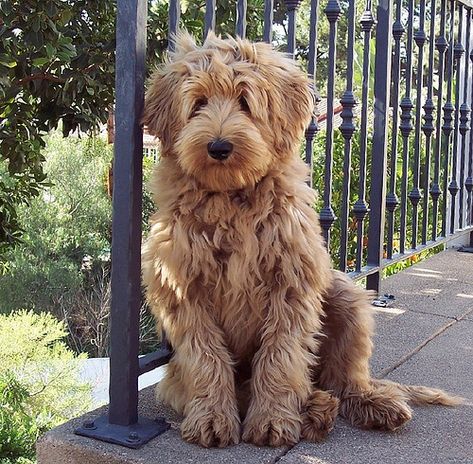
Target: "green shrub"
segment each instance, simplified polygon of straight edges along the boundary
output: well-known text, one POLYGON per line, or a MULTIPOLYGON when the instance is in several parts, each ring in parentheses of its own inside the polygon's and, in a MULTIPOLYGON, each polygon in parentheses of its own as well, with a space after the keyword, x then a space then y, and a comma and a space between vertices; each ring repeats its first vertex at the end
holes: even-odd
POLYGON ((0 461, 2 464, 13 463, 20 463, 19 459, 22 458, 24 462, 29 462, 34 456, 34 445, 37 438, 41 432, 40 428, 33 417, 27 411, 27 402, 29 394, 26 388, 11 375, 2 375, 0 378, 0 401, 1 405, 0 416, 0 461))
POLYGON ((67 335, 64 323, 57 320, 51 315, 46 313, 36 314, 24 310, 15 312, 10 315, 0 315, 0 392, 0 463, 5 464, 11 462, 17 464, 25 464, 34 458, 34 444, 39 435, 45 431, 71 418, 84 413, 91 407, 92 402, 90 386, 80 381, 77 372, 86 356, 76 356, 67 346, 64 341, 67 335))
POLYGON ((50 185, 28 205, 20 206, 18 219, 24 232, 21 244, 7 252, 4 275, 0 277, 0 313, 7 313, 18 308, 39 309, 56 313, 58 302, 65 301, 82 286, 84 278, 81 268, 84 257, 90 257, 92 262, 98 262, 109 252, 111 227, 111 202, 106 191, 106 177, 111 161, 111 148, 101 139, 64 138, 56 132, 49 136, 44 154, 46 160, 45 167, 50 185))
MULTIPOLYGON (((108 356, 108 322, 110 299, 110 262, 112 205, 109 193, 109 172, 112 160, 112 146, 100 138, 64 138, 57 132, 52 132, 48 137, 44 153, 49 185, 30 204, 19 207, 19 220, 23 231, 22 242, 5 253, 6 260, 0 268, 0 313, 8 313, 19 308, 47 311, 66 322, 69 330, 68 344, 77 352, 87 351, 91 356, 108 356)), ((147 352, 155 347, 154 324, 147 311, 144 307, 142 313, 142 351, 147 352)), ((154 208, 149 191, 143 188, 143 228, 145 234, 148 227, 148 219, 154 208)), ((145 186, 153 167, 152 159, 144 158, 144 174, 145 186)))

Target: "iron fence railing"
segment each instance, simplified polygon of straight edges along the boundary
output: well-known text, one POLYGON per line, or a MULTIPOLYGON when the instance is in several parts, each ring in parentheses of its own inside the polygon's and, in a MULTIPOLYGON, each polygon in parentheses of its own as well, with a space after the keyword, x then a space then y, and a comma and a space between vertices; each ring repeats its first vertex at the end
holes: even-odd
MULTIPOLYGON (((366 0, 362 3, 356 0, 330 0, 322 5, 317 1, 287 0, 287 36, 283 42, 288 53, 301 59, 301 48, 308 50, 302 60, 318 91, 327 101, 326 128, 321 132, 315 115, 306 131, 304 155, 306 162, 312 166, 314 187, 321 190, 320 219, 325 239, 337 266, 357 279, 366 277, 368 288, 379 290, 381 271, 388 265, 473 230, 473 132, 470 128, 470 109, 473 104, 473 30, 473 3, 469 0, 366 0), (308 43, 302 47, 297 37, 297 13, 307 7, 310 20, 308 43), (329 24, 325 55, 320 56, 319 30, 324 21, 329 24), (334 128, 334 106, 339 101, 343 107, 341 125, 334 128), (317 65, 320 60, 327 61, 325 81, 319 77, 317 65), (337 88, 341 67, 344 71, 343 89, 337 88), (342 59, 336 52, 342 44, 345 50, 342 59), (340 35, 337 28, 342 23, 347 34, 340 35)), ((117 0, 116 128, 113 203, 113 218, 110 401, 108 414, 79 428, 77 433, 136 448, 165 429, 165 424, 145 420, 137 416, 138 376, 167 362, 171 356, 167 347, 143 357, 138 357, 139 325, 142 168, 142 130, 140 126, 145 72, 147 0, 117 0)), ((273 25, 274 1, 266 0, 262 12, 262 41, 277 42, 273 25)), ((239 0, 235 2, 236 15, 235 34, 245 37, 247 1, 239 0)), ((181 19, 178 0, 169 0, 169 34, 176 33, 181 19)), ((216 26, 216 0, 206 0, 204 36, 216 26)))

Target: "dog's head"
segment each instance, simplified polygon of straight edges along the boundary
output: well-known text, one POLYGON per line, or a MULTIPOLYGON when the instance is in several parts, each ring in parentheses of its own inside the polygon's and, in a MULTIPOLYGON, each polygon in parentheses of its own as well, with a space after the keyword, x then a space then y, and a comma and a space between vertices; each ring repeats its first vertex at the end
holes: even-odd
POLYGON ((254 186, 274 164, 294 155, 298 151, 300 139, 313 111, 313 100, 308 80, 292 60, 265 43, 254 43, 239 39, 222 39, 210 34, 203 45, 199 48, 188 34, 182 34, 177 39, 176 50, 152 77, 146 97, 143 121, 151 134, 159 137, 162 144, 162 156, 174 156, 186 174, 193 177, 205 188, 214 191, 234 190, 254 186))

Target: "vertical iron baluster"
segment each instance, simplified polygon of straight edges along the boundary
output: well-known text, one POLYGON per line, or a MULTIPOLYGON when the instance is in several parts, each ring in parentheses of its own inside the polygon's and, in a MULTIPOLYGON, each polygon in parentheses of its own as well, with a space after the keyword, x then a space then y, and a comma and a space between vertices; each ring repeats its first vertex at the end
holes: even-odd
POLYGON ((272 29, 274 9, 274 0, 265 0, 264 5, 264 23, 263 40, 268 43, 271 43, 272 39, 272 29))
POLYGON ((385 220, 387 150, 388 140, 388 127, 390 92, 392 46, 391 34, 392 30, 392 0, 378 0, 377 9, 376 47, 375 60, 374 93, 374 113, 370 199, 370 212, 369 223, 367 264, 377 268, 376 272, 367 277, 367 288, 379 292, 381 277, 381 264, 383 257, 384 226, 385 220))
POLYGON ((179 0, 170 0, 169 5, 169 11, 168 16, 169 20, 168 43, 168 50, 172 52, 175 48, 175 35, 177 32, 179 27, 180 13, 180 4, 179 0))
POLYGON ((288 21, 287 51, 290 54, 295 58, 296 40, 296 24, 297 10, 302 0, 284 0, 287 9, 288 21))
POLYGON ((460 115, 460 64, 461 58, 464 53, 464 49, 462 44, 463 16, 463 4, 458 4, 459 23, 457 33, 457 40, 454 46, 454 57, 455 79, 455 106, 454 129, 452 173, 452 178, 448 187, 448 189, 451 195, 450 216, 450 233, 453 234, 456 228, 455 222, 456 212, 456 198, 459 188, 457 180, 458 158, 458 142, 460 115))
POLYGON ((450 0, 449 27, 449 45, 447 59, 447 99, 443 109, 443 121, 442 130, 443 134, 444 172, 443 182, 442 223, 442 236, 446 238, 447 231, 448 181, 450 162, 450 153, 451 149, 450 138, 453 131, 453 114, 455 110, 452 101, 452 87, 454 67, 454 35, 455 13, 455 4, 454 0, 450 0))
POLYGON ((402 4, 402 0, 397 0, 396 7, 396 19, 393 25, 393 29, 392 34, 395 42, 394 51, 394 57, 392 79, 394 87, 393 90, 393 122, 392 129, 390 175, 389 186, 389 192, 386 199, 386 206, 388 213, 388 219, 387 258, 390 259, 393 255, 393 247, 395 220, 395 210, 399 203, 396 193, 397 152, 398 148, 399 101, 399 95, 401 75, 400 69, 401 51, 401 40, 405 31, 401 21, 402 4))
POLYGON ((440 158, 441 146, 442 140, 441 123, 443 96, 445 65, 445 52, 448 46, 448 43, 445 36, 445 32, 446 0, 441 0, 440 13, 440 31, 435 43, 439 55, 438 74, 439 83, 438 83, 437 106, 435 137, 434 168, 433 180, 430 189, 430 193, 432 200, 433 219, 432 220, 432 239, 434 242, 437 238, 438 220, 438 203, 441 192, 439 184, 440 158))
POLYGON ((329 21, 329 66, 327 92, 327 119, 325 161, 324 196, 324 205, 320 212, 320 220, 327 248, 330 248, 330 228, 335 219, 335 215, 331 205, 332 191, 331 193, 332 183, 333 151, 333 136, 334 98, 335 92, 336 50, 337 22, 341 13, 341 8, 338 0, 329 0, 324 11, 329 21))
POLYGON ((246 28, 247 24, 246 20, 247 12, 247 0, 237 0, 237 4, 236 27, 236 36, 244 38, 246 35, 246 28))
POLYGON ((424 29, 425 23, 425 4, 426 0, 420 0, 419 24, 419 28, 414 34, 414 40, 418 48, 417 74, 416 77, 416 104, 414 154, 413 183, 413 187, 407 196, 411 202, 412 208, 412 230, 411 249, 417 248, 418 222, 418 203, 422 198, 422 194, 419 188, 420 172, 421 133, 421 120, 422 98, 423 74, 423 61, 424 53, 423 53, 426 36, 424 29))
POLYGON ((368 127, 368 108, 369 88, 370 66, 370 48, 371 32, 375 23, 371 8, 371 0, 367 0, 366 6, 360 21, 361 26, 364 36, 363 59, 363 70, 361 108, 360 147, 360 174, 359 181, 358 198, 353 207, 353 212, 357 221, 357 240, 356 263, 356 271, 360 272, 363 262, 364 221, 369 210, 366 201, 366 170, 368 127))
POLYGON ((407 56, 406 73, 406 79, 405 94, 400 104, 401 110, 401 122, 399 128, 403 137, 402 158, 401 198, 400 231, 400 253, 405 253, 406 231, 407 207, 407 193, 408 183, 409 161, 409 137, 413 129, 412 122, 412 110, 414 106, 411 99, 412 83, 412 67, 413 45, 413 28, 414 6, 414 0, 408 0, 407 46, 406 52, 407 56))
POLYGON ((340 244, 340 270, 344 272, 347 270, 347 256, 348 238, 350 194, 351 161, 352 137, 355 130, 353 109, 357 104, 353 90, 354 43, 355 41, 355 23, 356 9, 355 0, 349 0, 348 7, 348 21, 347 58, 347 74, 346 89, 343 94, 340 102, 343 108, 341 115, 343 121, 339 128, 344 138, 344 159, 343 172, 344 176, 343 181, 342 202, 340 222, 341 231, 340 244))
MULTIPOLYGON (((467 211, 468 225, 473 225, 473 206, 472 201, 473 179, 473 129, 470 128, 469 160, 468 163, 468 176, 465 182, 465 187, 467 191, 467 211)), ((473 68, 473 35, 468 39, 472 41, 471 53, 469 57, 472 62, 472 70, 473 68)), ((473 108, 473 83, 471 83, 471 108, 473 108)), ((473 21, 473 9, 471 9, 469 13, 470 17, 469 21, 473 21)))
MULTIPOLYGON (((469 12, 465 7, 466 19, 466 29, 464 65, 463 98, 463 102, 460 107, 460 121, 459 130, 462 137, 460 168, 460 176, 459 185, 460 189, 459 194, 459 228, 462 229, 464 225, 464 203, 465 167, 466 152, 467 138, 467 133, 470 128, 469 123, 470 108, 468 104, 468 85, 471 80, 471 76, 469 72, 470 35, 471 31, 469 17, 469 12)), ((459 71, 457 71, 458 80, 461 76, 459 71)), ((460 31, 460 35, 462 35, 464 31, 460 31)))
MULTIPOLYGON (((317 100, 315 85, 316 71, 317 36, 318 18, 318 0, 311 0, 310 24, 309 39, 309 49, 308 70, 308 74, 314 86, 314 98, 316 98, 315 104, 317 100)), ((305 162, 310 168, 310 172, 309 185, 312 186, 313 164, 313 141, 318 130, 317 120, 314 113, 305 134, 306 143, 305 148, 305 162)))
POLYGON ((428 70, 427 97, 423 107, 424 111, 424 123, 422 126, 422 130, 425 136, 425 155, 424 172, 422 226, 422 244, 426 244, 427 240, 429 219, 429 198, 430 174, 431 152, 431 138, 435 129, 433 124, 435 107, 433 101, 433 85, 434 63, 435 22, 436 12, 436 1, 432 0, 430 4, 430 17, 429 42, 429 53, 428 70))
POLYGON ((206 0, 205 6, 206 4, 206 6, 204 22, 204 39, 206 38, 210 30, 215 31, 216 9, 216 0, 206 0))
POLYGON ((126 426, 136 423, 138 419, 138 391, 139 319, 141 296, 141 275, 140 271, 142 175, 143 135, 140 120, 143 107, 145 70, 147 4, 145 0, 137 0, 133 1, 119 0, 117 13, 116 88, 116 124, 113 189, 112 248, 112 274, 111 278, 112 292, 111 308, 110 371, 110 396, 109 423, 126 426))

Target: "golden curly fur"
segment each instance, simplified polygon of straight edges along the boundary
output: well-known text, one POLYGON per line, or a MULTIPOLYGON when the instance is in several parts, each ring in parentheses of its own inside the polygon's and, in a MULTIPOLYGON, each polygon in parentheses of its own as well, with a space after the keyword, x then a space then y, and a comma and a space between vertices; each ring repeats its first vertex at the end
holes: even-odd
MULTIPOLYGON (((175 51, 152 78, 146 99, 143 122, 162 142, 162 157, 151 183, 158 211, 151 219, 152 227, 143 249, 143 277, 150 306, 175 350, 157 394, 185 417, 181 427, 183 439, 206 446, 226 446, 243 441, 274 446, 293 444, 303 438, 314 441, 322 440, 332 428, 338 410, 356 426, 395 429, 412 417, 407 400, 418 398, 417 390, 371 379, 369 369, 372 320, 368 295, 342 274, 331 270, 330 259, 323 242, 314 203, 314 193, 305 183, 309 171, 298 155, 299 144, 314 107, 308 79, 291 60, 266 44, 237 39, 220 39, 211 33, 201 48, 188 35, 181 34, 175 51), (232 143, 233 149, 225 160, 210 157, 208 144, 218 139, 232 143)), ((424 389, 421 402, 451 403, 455 400, 438 391, 424 389)))

